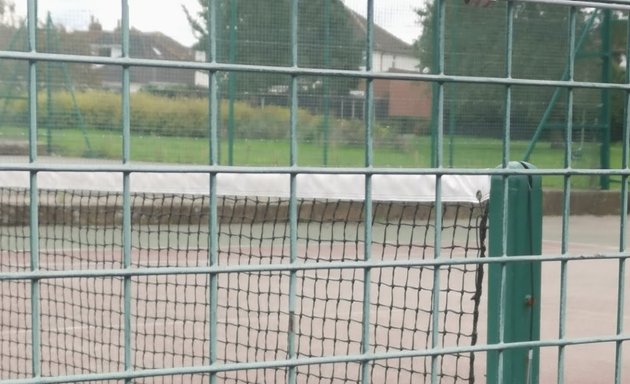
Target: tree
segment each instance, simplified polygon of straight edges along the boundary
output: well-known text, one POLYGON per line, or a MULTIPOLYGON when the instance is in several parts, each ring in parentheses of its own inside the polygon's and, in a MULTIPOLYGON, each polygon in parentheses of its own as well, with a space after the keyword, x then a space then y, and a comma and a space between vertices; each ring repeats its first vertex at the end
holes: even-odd
MULTIPOLYGON (((612 81, 619 83, 626 83, 626 53, 627 45, 630 44, 627 40, 627 28, 628 18, 619 13, 614 13, 613 16, 611 36, 612 58, 612 81)), ((625 99, 625 92, 621 91, 616 91, 611 94, 611 138, 615 141, 622 140, 623 138, 625 99)))
MULTIPOLYGON (((284 66, 291 66, 291 28, 290 24, 291 0, 260 1, 256 0, 220 0, 217 6, 217 61, 224 62, 234 61, 241 64, 284 66), (231 14, 232 10, 237 10, 235 19, 231 14), (236 20, 236 28, 231 24, 236 20)), ((349 19, 348 11, 340 0, 314 0, 300 2, 298 14, 298 64, 302 67, 310 67, 348 69, 358 69, 361 64, 363 47, 362 39, 356 36, 349 19), (329 35, 325 30, 329 25, 329 35)), ((238 84, 240 92, 267 92, 271 86, 288 86, 288 76, 267 74, 263 75, 259 74, 252 75, 240 74, 238 84)), ((207 0, 199 0, 201 11, 194 15, 185 9, 190 25, 198 37, 195 48, 203 51, 207 50, 208 35, 207 31, 208 19, 207 0)), ((331 93, 345 93, 355 86, 356 80, 341 80, 331 83, 331 93)), ((310 79, 310 85, 321 84, 321 79, 310 79)))
MULTIPOLYGON (((466 6, 462 1, 446 1, 444 55, 444 71, 450 75, 506 77, 506 41, 507 31, 506 2, 498 2, 486 8, 466 6)), ((515 4, 513 26, 512 77, 551 80, 561 80, 567 69, 568 53, 569 7, 532 3, 515 4)), ((455 114, 457 131, 487 135, 498 135, 504 125, 505 105, 505 86, 455 84, 446 86, 446 114, 455 114)), ((556 89, 552 87, 514 86, 512 90, 512 133, 514 137, 530 138, 549 104, 556 89)), ((601 48, 600 28, 601 15, 579 10, 576 14, 576 36, 587 30, 575 63, 575 78, 584 81, 599 81, 601 74, 601 60, 597 55, 601 48)), ((430 2, 417 11, 424 33, 415 41, 415 47, 425 71, 434 72, 433 63, 434 26, 435 2, 430 2)), ((599 113, 600 94, 596 91, 577 90, 574 94, 574 115, 589 121, 596 119, 599 113)), ((563 89, 551 112, 547 127, 563 127, 566 123, 567 89, 563 89)))
POLYGON ((15 27, 18 23, 15 13, 15 5, 14 1, 10 0, 0 0, 0 23, 8 26, 15 27))

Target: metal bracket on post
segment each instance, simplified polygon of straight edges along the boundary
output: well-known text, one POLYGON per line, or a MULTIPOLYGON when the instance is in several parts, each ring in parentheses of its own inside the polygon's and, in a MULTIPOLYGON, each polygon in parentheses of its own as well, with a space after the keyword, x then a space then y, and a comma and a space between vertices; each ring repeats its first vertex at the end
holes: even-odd
MULTIPOLYGON (((537 175, 513 175, 507 176, 497 175, 492 177, 489 211, 489 257, 505 256, 541 255, 542 227, 542 198, 541 177, 537 175), (508 183, 507 205, 504 207, 504 182, 508 183), (506 249, 502 250, 504 235, 506 240, 506 249), (506 234, 503 225, 507 213, 506 234)), ((503 327, 503 343, 540 340, 540 314, 541 268, 540 262, 505 263, 505 280, 504 301, 501 303, 502 264, 493 264, 489 265, 488 284, 488 344, 496 344, 500 342, 500 331, 503 327), (503 311, 503 322, 498 314, 503 311)), ((499 351, 488 351, 487 360, 487 382, 497 384, 538 384, 539 374, 539 348, 503 349, 502 375, 499 375, 499 351)), ((535 167, 525 162, 509 162, 508 169, 529 169, 535 167)))

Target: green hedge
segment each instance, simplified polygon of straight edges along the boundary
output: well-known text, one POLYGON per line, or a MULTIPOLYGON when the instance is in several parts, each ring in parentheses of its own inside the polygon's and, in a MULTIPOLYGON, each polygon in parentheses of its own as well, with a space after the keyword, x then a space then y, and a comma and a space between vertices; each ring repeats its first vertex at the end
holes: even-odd
MULTIPOLYGON (((180 137, 208 137, 208 100, 203 98, 167 97, 144 92, 131 93, 131 129, 133 134, 180 137)), ((48 108, 49 102, 44 91, 39 93, 38 125, 43 128, 50 123, 53 130, 81 127, 79 117, 86 128, 120 132, 122 119, 121 108, 121 97, 119 93, 103 91, 84 91, 73 94, 65 92, 53 92, 50 102, 52 117, 49 122, 48 108)), ((234 103, 235 133, 236 139, 285 139, 289 137, 289 125, 290 113, 289 108, 278 106, 253 106, 245 102, 238 101, 234 103)), ((364 141, 364 123, 359 120, 336 119, 331 117, 329 121, 329 135, 331 143, 350 145, 362 145, 364 141)), ((324 128, 322 116, 315 115, 304 109, 298 109, 298 137, 301 142, 322 142, 324 128)), ((27 104, 25 99, 9 102, 3 121, 20 125, 28 122, 27 104)), ((388 143, 395 140, 394 136, 399 132, 388 125, 376 124, 374 130, 376 143, 388 143)), ((219 107, 221 135, 225 136, 227 128, 228 102, 223 100, 219 107)))

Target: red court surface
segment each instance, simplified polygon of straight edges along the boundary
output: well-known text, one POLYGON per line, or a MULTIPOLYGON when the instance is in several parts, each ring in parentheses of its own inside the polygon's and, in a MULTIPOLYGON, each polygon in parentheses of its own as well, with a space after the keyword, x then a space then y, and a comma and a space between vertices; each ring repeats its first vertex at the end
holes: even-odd
MULTIPOLYGON (((567 288, 566 327, 566 338, 574 338, 616 335, 619 270, 619 262, 615 260, 592 261, 575 261, 568 263, 567 288)), ((573 256, 598 254, 619 251, 620 221, 619 216, 571 216, 569 222, 569 253, 573 256)), ((602 343, 585 345, 567 346, 565 352, 565 383, 610 383, 614 381, 615 343, 602 343)), ((541 337, 545 339, 558 338, 559 330, 558 326, 560 295, 560 263, 555 263, 543 263, 541 320, 542 324, 541 337)), ((561 247, 561 217, 545 217, 543 231, 543 253, 559 254, 561 247)), ((557 371, 557 348, 544 348, 541 354, 541 383, 555 382, 557 371)), ((625 335, 630 331, 630 293, 629 289, 630 273, 626 266, 625 314, 623 318, 625 335)), ((622 382, 630 381, 630 360, 627 355, 630 342, 624 342, 622 382)))
MULTIPOLYGON (((45 375, 70 374, 123 370, 123 336, 122 279, 97 278, 93 279, 65 279, 42 282, 42 370, 45 375)), ((207 364, 208 339, 207 277, 202 275, 132 278, 132 332, 134 369, 142 369, 207 364)), ((262 274, 221 274, 219 280, 217 356, 222 361, 235 362, 285 359, 287 354, 288 296, 289 274, 285 272, 262 274)), ((300 357, 354 354, 360 354, 363 270, 298 272, 297 350, 300 357)), ((378 351, 387 349, 423 349, 430 345, 428 305, 433 281, 431 270, 389 268, 372 272, 372 299, 370 336, 378 351)), ((618 261, 576 261, 568 263, 566 338, 576 338, 614 335, 616 331, 618 272, 618 261)), ((0 302, 0 379, 23 378, 30 376, 30 283, 2 282, 0 286, 3 298, 0 302)), ((447 346, 470 345, 469 333, 473 322, 471 293, 474 288, 474 269, 466 273, 452 270, 441 274, 442 288, 448 286, 454 291, 440 295, 441 307, 452 310, 441 321, 440 342, 447 346), (467 290, 463 295, 453 292, 467 290)), ((614 380, 615 343, 601 343, 566 347, 565 383, 608 383, 614 380)), ((618 251, 619 217, 574 216, 570 218, 569 254, 575 256, 618 251)), ((541 339, 557 339, 559 330, 560 263, 543 263, 541 339)), ((372 382, 422 382, 430 380, 423 373, 431 366, 428 358, 379 361, 371 371, 372 382)), ((359 364, 338 364, 298 368, 298 382, 355 382, 359 376, 359 364)), ((222 382, 284 382, 286 373, 283 368, 221 374, 222 382)), ((556 254, 560 252, 560 217, 545 217, 543 253, 556 254)), ((541 352, 541 383, 556 382, 558 348, 544 348, 541 352)), ((450 375, 468 370, 470 362, 468 354, 457 358, 451 355, 439 363, 444 373, 450 375)), ((205 382, 205 377, 191 375, 144 379, 136 382, 205 382)), ((477 353, 475 359, 475 382, 485 382, 485 354, 477 353)), ((485 294, 480 304, 479 343, 484 343, 486 335, 485 294)), ((630 378, 630 358, 623 360, 623 378, 630 378)), ((624 328, 630 330, 630 314, 625 311, 624 328)), ((441 383, 463 382, 444 376, 441 383)), ((630 293, 626 291, 625 306, 630 309, 630 293)))

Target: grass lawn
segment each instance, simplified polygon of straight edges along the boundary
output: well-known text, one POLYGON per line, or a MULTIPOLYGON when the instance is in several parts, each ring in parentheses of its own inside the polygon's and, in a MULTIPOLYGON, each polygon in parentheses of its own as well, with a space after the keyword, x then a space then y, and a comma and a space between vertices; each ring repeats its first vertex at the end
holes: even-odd
MULTIPOLYGON (((131 149, 131 160, 138 161, 190 164, 207 164, 209 155, 207 138, 144 136, 132 134, 131 149)), ((121 159, 122 138, 120 134, 108 131, 88 130, 87 139, 79 129, 64 129, 53 132, 52 144, 55 155, 70 157, 85 157, 89 155, 87 140, 91 148, 91 157, 107 159, 121 159)), ((468 137, 454 137, 452 151, 445 138, 443 164, 466 168, 492 168, 501 163, 502 154, 501 141, 495 139, 468 137)), ((407 142, 394 144, 374 143, 374 166, 379 167, 430 167, 430 137, 410 137, 407 142)), ((265 166, 283 166, 289 164, 289 140, 250 140, 236 139, 234 145, 234 165, 265 166)), ((328 149, 328 167, 361 167, 365 160, 364 148, 360 145, 351 146, 332 143, 328 149)), ((548 142, 539 142, 529 161, 540 168, 563 168, 563 148, 552 148, 548 142)), ((323 166, 323 145, 319 143, 298 143, 298 164, 304 166, 323 166)), ((588 143, 582 148, 573 147, 576 154, 573 163, 573 168, 597 168, 599 163, 598 144, 588 143)), ((26 129, 3 127, 0 131, 0 139, 27 140, 26 129)), ((574 177, 571 184, 576 188, 598 188, 597 177, 574 177)), ((522 159, 529 142, 525 141, 513 141, 510 148, 512 160, 522 159)), ((611 167, 621 167, 621 143, 613 143, 611 147, 611 167)), ((542 183, 548 187, 562 187, 562 178, 546 176, 542 183)), ((227 165, 228 149, 224 139, 220 149, 221 163, 227 165)), ((39 133, 39 144, 46 144, 46 133, 43 128, 39 133)))

